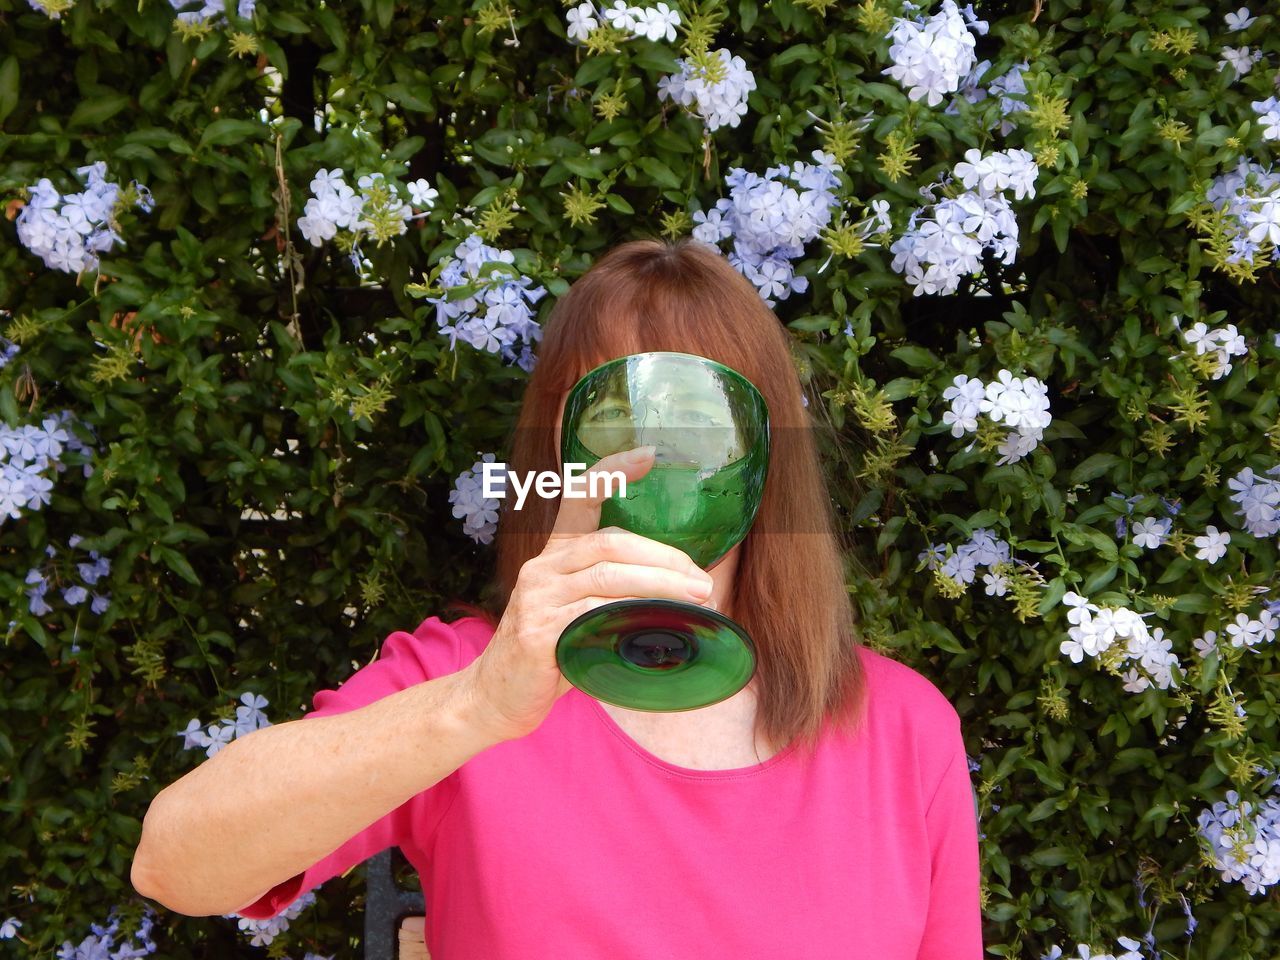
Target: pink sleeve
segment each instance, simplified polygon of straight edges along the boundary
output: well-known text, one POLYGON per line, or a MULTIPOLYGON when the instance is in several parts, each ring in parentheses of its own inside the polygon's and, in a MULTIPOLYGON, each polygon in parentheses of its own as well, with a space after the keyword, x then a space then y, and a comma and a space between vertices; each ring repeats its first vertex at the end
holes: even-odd
POLYGON ((962 737, 957 726, 952 734, 951 757, 926 813, 926 826, 932 853, 931 886, 925 928, 917 960, 981 960, 983 955, 978 826, 976 799, 962 737))
MULTIPOLYGON (((412 633, 401 631, 390 633, 383 645, 379 659, 360 669, 336 689, 318 690, 313 697, 314 710, 302 716, 302 720, 339 714, 362 707, 418 683, 458 671, 461 654, 460 638, 453 626, 431 616, 412 633)), ((456 788, 456 780, 452 775, 383 816, 303 872, 280 883, 251 904, 237 911, 239 916, 259 920, 275 917, 301 895, 385 849, 428 836, 445 812, 456 788)))

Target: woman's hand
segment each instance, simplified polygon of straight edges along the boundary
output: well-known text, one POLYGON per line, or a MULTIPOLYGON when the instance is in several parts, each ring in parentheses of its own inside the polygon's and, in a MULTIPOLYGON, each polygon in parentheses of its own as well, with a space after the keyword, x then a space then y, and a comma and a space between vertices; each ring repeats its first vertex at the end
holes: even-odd
MULTIPOLYGON (((562 497, 554 528, 542 553, 523 564, 496 632, 484 652, 465 669, 467 690, 479 716, 495 737, 504 740, 526 736, 538 727, 559 697, 572 687, 560 672, 554 651, 561 632, 576 617, 606 603, 627 598, 663 598, 699 603, 709 600, 714 582, 684 551, 615 527, 597 529, 603 496, 575 498, 562 497)), ((643 447, 605 457, 587 472, 587 490, 591 490, 590 474, 622 470, 629 483, 642 477, 652 467, 654 448, 643 447)))

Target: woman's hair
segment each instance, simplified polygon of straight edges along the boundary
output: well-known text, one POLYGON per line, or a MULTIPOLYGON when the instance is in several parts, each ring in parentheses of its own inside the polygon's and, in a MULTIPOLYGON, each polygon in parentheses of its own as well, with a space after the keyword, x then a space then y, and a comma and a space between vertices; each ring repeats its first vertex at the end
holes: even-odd
MULTIPOLYGON (((832 510, 786 330, 749 282, 713 247, 687 237, 673 243, 644 238, 616 245, 573 284, 552 310, 521 407, 507 464, 515 472, 561 470, 555 442, 557 418, 567 392, 586 372, 608 360, 638 352, 671 351, 703 355, 741 372, 762 392, 770 411, 771 451, 766 482, 755 523, 740 547, 731 612, 757 646, 757 731, 778 748, 795 740, 807 750, 815 746, 824 718, 854 727, 863 713, 865 681, 832 510)), ((558 501, 531 496, 517 512, 510 497, 504 498, 496 536, 496 594, 490 606, 496 616, 504 610, 522 565, 544 549, 559 506, 558 501)))

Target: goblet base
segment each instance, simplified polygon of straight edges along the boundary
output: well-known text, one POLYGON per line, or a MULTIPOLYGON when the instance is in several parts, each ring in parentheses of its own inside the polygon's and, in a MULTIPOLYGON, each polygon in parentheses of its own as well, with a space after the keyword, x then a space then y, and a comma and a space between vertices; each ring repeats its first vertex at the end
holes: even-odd
POLYGON ((609 603, 579 616, 563 630, 555 651, 561 672, 572 685, 598 700, 629 709, 654 712, 672 712, 696 709, 727 699, 745 687, 756 670, 755 646, 743 628, 727 617, 696 604, 656 599, 635 599, 609 603))

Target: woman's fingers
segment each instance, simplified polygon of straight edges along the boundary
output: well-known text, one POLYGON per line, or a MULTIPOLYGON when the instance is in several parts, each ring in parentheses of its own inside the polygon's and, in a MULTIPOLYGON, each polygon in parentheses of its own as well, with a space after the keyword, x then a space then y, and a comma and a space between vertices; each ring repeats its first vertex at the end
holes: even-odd
POLYGON ((601 561, 637 564, 667 568, 699 579, 702 571, 686 553, 677 548, 617 527, 607 527, 566 540, 547 556, 553 569, 561 573, 570 573, 587 568, 601 561))
POLYGON ((562 600, 563 606, 587 596, 610 597, 614 599, 633 596, 670 599, 698 603, 706 601, 711 596, 713 584, 711 577, 702 571, 692 574, 663 567, 603 560, 583 569, 559 576, 555 585, 555 592, 562 600))

